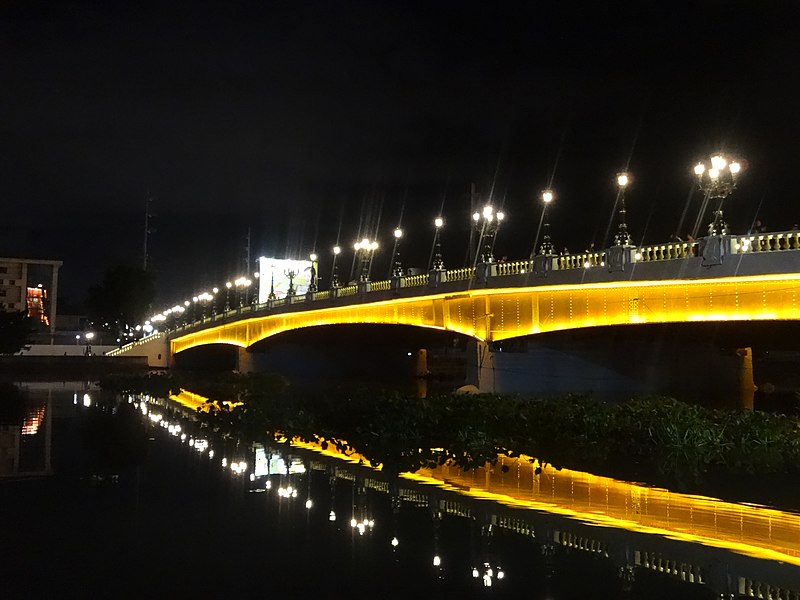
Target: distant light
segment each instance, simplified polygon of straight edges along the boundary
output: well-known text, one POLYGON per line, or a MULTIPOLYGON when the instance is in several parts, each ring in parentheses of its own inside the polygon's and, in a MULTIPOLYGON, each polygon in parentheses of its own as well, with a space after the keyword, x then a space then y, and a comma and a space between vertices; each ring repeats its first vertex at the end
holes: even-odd
POLYGON ((311 509, 313 504, 312 500, 310 498, 306 500, 305 506, 307 509, 311 509))
POLYGON ((619 187, 624 188, 629 184, 630 180, 629 176, 628 174, 623 172, 624 173, 619 173, 617 176, 617 182, 619 186, 619 187))
POLYGON ((311 261, 317 261, 318 257, 316 253, 311 253, 309 257, 311 261))
POLYGON ((399 545, 399 541, 397 537, 396 536, 392 538, 391 543, 391 544, 393 547, 397 547, 399 545))
POLYGON ((341 252, 341 247, 337 245, 333 247, 333 251, 334 255, 339 255, 341 252))
POLYGON ((433 566, 438 567, 441 565, 441 558, 439 555, 435 555, 433 558, 433 566))
POLYGON ((91 399, 90 395, 87 393, 83 395, 83 404, 86 408, 87 407, 91 406, 91 399))
POLYGON ((434 221, 434 224, 436 228, 440 228, 443 226, 444 222, 442 218, 441 217, 437 217, 434 221))
POLYGON ((541 197, 542 201, 546 204, 548 204, 553 201, 554 197, 554 193, 551 189, 547 189, 542 192, 541 197))
POLYGON ((92 332, 88 332, 85 334, 85 338, 88 340, 90 340, 94 338, 94 333, 92 332))
POLYGON ((396 239, 398 239, 402 238, 403 234, 403 230, 399 227, 398 227, 394 229, 393 234, 396 239))
POLYGON ((480 213, 476 212, 474 213, 473 213, 472 217, 474 221, 478 222, 480 218, 480 213))
POLYGON ((229 289, 233 287, 232 286, 233 284, 229 281, 230 282, 226 282, 225 287, 229 289))
POLYGON ((709 169, 708 173, 710 178, 714 180, 718 179, 720 173, 719 169, 715 168, 711 168, 713 169, 709 169))
POLYGON ((477 568, 473 568, 472 570, 472 574, 473 578, 478 578, 480 574, 477 568))
POLYGON ((719 171, 725 168, 727 164, 726 160, 723 156, 718 154, 711 157, 711 164, 713 168, 719 171))
POLYGON ((330 522, 334 522, 336 519, 336 514, 334 510, 331 510, 328 517, 330 522))
POLYGON ((738 174, 741 170, 741 164, 737 162, 732 162, 729 166, 730 171, 733 175, 738 174))
POLYGON ((701 176, 705 171, 705 165, 701 163, 698 163, 694 168, 694 172, 697 176, 701 176))
POLYGON ((498 580, 503 579, 505 575, 503 571, 498 568, 497 577, 498 580))
POLYGON ((496 216, 498 221, 502 221, 505 217, 505 216, 504 212, 498 212, 496 216))
POLYGON ((411 357, 409 356, 412 356, 412 352, 409 352, 408 351, 407 356, 411 357))
POLYGON ((350 522, 350 526, 353 528, 355 528, 357 525, 358 524, 356 519, 354 518, 352 518, 350 522))

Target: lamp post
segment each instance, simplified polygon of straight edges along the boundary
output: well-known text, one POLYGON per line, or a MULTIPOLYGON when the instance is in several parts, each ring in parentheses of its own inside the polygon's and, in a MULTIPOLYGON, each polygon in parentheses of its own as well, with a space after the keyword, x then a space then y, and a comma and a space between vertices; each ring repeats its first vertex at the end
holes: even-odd
POLYGON ((632 246, 632 239, 627 229, 626 214, 625 193, 628 186, 631 182, 632 178, 630 174, 626 172, 617 173, 617 183, 619 190, 619 218, 618 231, 614 238, 614 242, 616 246, 628 247, 632 246))
POLYGON ((291 302, 291 297, 295 295, 294 279, 298 273, 294 270, 290 269, 285 271, 284 270, 284 274, 289 280, 289 284, 287 292, 287 302, 291 302))
POLYGON ((393 256, 393 265, 391 273, 391 277, 403 277, 403 270, 400 258, 400 243, 403 236, 403 229, 398 225, 393 232, 394 239, 393 256))
POLYGON ((694 172, 697 178, 698 186, 706 195, 706 199, 718 199, 717 207, 714 213, 713 221, 709 225, 709 235, 727 235, 728 227, 723 218, 722 206, 725 198, 732 193, 736 186, 738 177, 743 168, 742 162, 737 159, 720 153, 711 156, 709 165, 701 161, 694 168, 694 172))
POLYGON ((231 309, 230 308, 230 292, 233 285, 232 282, 228 281, 225 285, 226 289, 226 293, 225 312, 226 312, 231 309))
POLYGON ((340 287, 340 283, 338 274, 337 259, 341 251, 341 247, 337 244, 332 248, 333 256, 333 260, 331 276, 331 288, 336 288, 340 287))
POLYGON ((440 216, 434 219, 435 232, 434 237, 432 251, 432 259, 431 268, 436 271, 440 271, 444 270, 444 266, 441 248, 441 229, 444 224, 444 219, 440 216))
POLYGON ((213 297, 212 308, 212 317, 216 316, 217 310, 218 297, 219 289, 218 287, 213 287, 212 290, 213 297))
POLYGON ((539 228, 536 241, 534 245, 534 253, 536 252, 536 248, 540 231, 543 232, 542 244, 539 248, 538 254, 545 256, 552 256, 554 253, 554 247, 552 243, 549 231, 549 224, 546 220, 547 208, 555 198, 555 194, 552 189, 548 188, 541 192, 540 197, 542 204, 542 211, 540 219, 539 228))
POLYGON ((372 256, 378 247, 377 241, 371 241, 366 238, 354 244, 354 248, 361 258, 361 269, 359 279, 362 282, 369 282, 370 268, 372 256))
POLYGON ((312 252, 309 257, 312 264, 310 270, 310 276, 309 281, 308 292, 313 293, 318 290, 317 275, 318 262, 318 257, 316 253, 312 252))
POLYGON ((472 216, 475 227, 479 234, 479 248, 481 248, 480 261, 487 264, 494 262, 493 253, 493 246, 495 237, 500 226, 505 217, 504 213, 500 211, 495 212, 494 208, 490 205, 485 205, 481 212, 475 212, 472 216))

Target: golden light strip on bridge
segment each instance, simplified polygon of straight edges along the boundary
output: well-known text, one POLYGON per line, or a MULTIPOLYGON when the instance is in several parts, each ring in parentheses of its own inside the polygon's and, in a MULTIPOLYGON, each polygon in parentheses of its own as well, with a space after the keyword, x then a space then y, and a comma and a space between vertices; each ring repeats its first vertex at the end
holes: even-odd
POLYGON ((539 333, 588 327, 630 324, 710 321, 758 320, 800 320, 797 298, 800 287, 800 273, 686 280, 626 281, 603 283, 534 286, 518 288, 476 289, 459 292, 403 298, 274 314, 250 318, 186 334, 171 341, 171 351, 175 353, 197 346, 209 344, 230 344, 245 348, 270 336, 296 329, 325 325, 354 324, 396 324, 431 328, 459 333, 482 340, 495 341, 539 333))
MULTIPOLYGON (((497 464, 467 471, 449 464, 432 469, 423 468, 414 473, 402 473, 401 477, 419 483, 432 485, 464 496, 491 501, 513 507, 548 512, 590 524, 661 536, 671 539, 715 547, 766 560, 777 560, 800 567, 800 515, 756 505, 727 502, 709 497, 677 493, 567 469, 558 471, 549 466, 543 467, 541 474, 536 475, 537 461, 526 456, 512 458, 500 455, 497 464)), ((292 446, 317 452, 336 459, 372 467, 361 455, 341 453, 330 443, 325 450, 320 444, 292 440, 292 446)), ((206 402, 204 397, 183 391, 170 399, 194 410, 198 401, 206 402)))

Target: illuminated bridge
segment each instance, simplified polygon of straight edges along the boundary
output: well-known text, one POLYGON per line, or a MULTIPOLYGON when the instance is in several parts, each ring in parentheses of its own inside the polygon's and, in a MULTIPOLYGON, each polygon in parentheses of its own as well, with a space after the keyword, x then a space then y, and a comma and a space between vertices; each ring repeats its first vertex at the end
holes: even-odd
POLYGON ((111 354, 148 356, 150 366, 170 367, 173 356, 196 347, 223 344, 245 349, 281 333, 313 327, 355 324, 404 325, 460 334, 473 339, 478 363, 473 380, 482 389, 496 389, 497 372, 487 384, 488 372, 497 370, 498 353, 492 351, 499 341, 515 339, 534 339, 542 334, 612 326, 715 322, 778 322, 800 320, 800 232, 793 231, 743 236, 710 236, 699 240, 640 247, 617 246, 601 252, 572 255, 539 255, 532 261, 478 263, 475 268, 431 271, 424 274, 334 288, 250 305, 212 315, 148 336, 111 354))

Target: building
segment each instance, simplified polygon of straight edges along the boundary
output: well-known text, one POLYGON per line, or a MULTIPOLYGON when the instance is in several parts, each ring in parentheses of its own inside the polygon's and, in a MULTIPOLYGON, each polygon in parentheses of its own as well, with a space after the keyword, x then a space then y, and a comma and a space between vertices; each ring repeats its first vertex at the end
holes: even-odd
POLYGON ((25 311, 29 317, 37 320, 52 336, 55 331, 57 311, 58 272, 63 261, 11 258, 0 258, 0 310, 11 311, 25 311))

